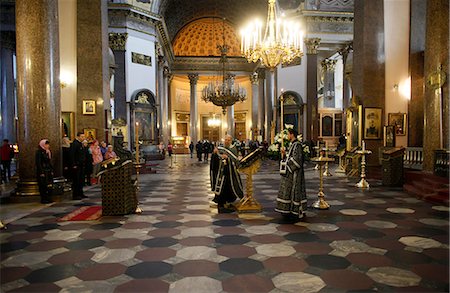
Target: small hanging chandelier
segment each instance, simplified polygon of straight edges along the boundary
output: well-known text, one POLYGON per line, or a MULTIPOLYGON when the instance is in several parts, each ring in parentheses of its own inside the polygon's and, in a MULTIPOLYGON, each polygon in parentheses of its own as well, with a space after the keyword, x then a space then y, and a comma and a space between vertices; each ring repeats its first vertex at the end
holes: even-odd
POLYGON ((210 118, 207 121, 207 125, 210 127, 217 127, 221 125, 221 120, 220 120, 216 118, 216 114, 212 114, 210 118))
POLYGON ((255 21, 241 31, 241 51, 244 57, 250 62, 256 62, 260 59, 263 66, 270 68, 275 68, 281 63, 291 63, 295 58, 303 56, 303 33, 300 29, 300 24, 295 22, 286 21, 278 17, 276 9, 276 0, 268 0, 268 14, 264 37, 262 39, 262 26, 259 21, 255 21))
POLYGON ((210 82, 207 86, 203 88, 202 93, 202 99, 206 102, 211 102, 217 106, 222 107, 224 116, 226 113, 226 108, 235 104, 236 102, 241 101, 241 102, 246 100, 246 90, 235 84, 233 78, 227 78, 226 76, 225 67, 227 62, 227 57, 228 47, 225 43, 225 32, 224 25, 225 19, 223 19, 223 45, 216 46, 221 51, 221 57, 219 62, 222 64, 222 82, 220 85, 218 81, 214 82, 210 82))

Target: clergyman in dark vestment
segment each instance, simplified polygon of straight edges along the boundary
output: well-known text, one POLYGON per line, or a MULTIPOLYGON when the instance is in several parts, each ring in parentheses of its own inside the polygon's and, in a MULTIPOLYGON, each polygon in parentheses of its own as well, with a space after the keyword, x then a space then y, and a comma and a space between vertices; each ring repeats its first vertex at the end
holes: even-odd
POLYGON ((218 213, 226 213, 234 211, 230 206, 226 207, 228 205, 234 202, 238 198, 243 198, 243 191, 241 179, 237 169, 239 165, 238 154, 237 148, 232 142, 232 136, 226 135, 223 147, 218 147, 218 150, 221 157, 218 174, 216 180, 215 187, 215 191, 218 207, 218 213))
POLYGON ((304 217, 307 206, 307 200, 305 184, 304 167, 303 169, 304 162, 303 145, 296 139, 297 135, 296 130, 290 129, 288 137, 291 142, 289 147, 287 153, 282 149, 283 160, 286 165, 286 172, 281 172, 281 179, 279 192, 277 197, 275 210, 286 216, 297 219, 300 219, 304 217))

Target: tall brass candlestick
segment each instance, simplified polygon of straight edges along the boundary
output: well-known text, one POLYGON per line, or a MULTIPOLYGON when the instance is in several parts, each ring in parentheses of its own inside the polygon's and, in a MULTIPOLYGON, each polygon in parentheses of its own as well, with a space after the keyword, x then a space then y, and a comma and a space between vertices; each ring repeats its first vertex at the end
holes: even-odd
POLYGON ((138 135, 139 124, 140 123, 136 122, 135 129, 135 141, 136 157, 136 161, 135 165, 136 169, 136 184, 137 188, 136 195, 136 201, 137 205, 136 208, 135 213, 140 214, 142 213, 142 209, 139 206, 138 194, 139 190, 139 170, 141 166, 140 167, 139 152, 139 133, 138 135))
POLYGON ((136 164, 139 164, 139 133, 138 135, 139 124, 140 123, 136 122, 135 129, 135 141, 136 157, 136 164))

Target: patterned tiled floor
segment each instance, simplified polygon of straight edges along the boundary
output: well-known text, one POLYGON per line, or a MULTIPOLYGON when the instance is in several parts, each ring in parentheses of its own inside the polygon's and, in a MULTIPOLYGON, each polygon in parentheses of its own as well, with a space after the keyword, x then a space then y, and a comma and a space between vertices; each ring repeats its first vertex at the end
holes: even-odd
MULTIPOLYGON (((255 194, 264 209, 262 213, 246 214, 219 214, 209 205, 212 195, 209 189, 209 166, 186 157, 178 156, 171 169, 167 160, 156 167, 158 174, 141 175, 140 200, 143 214, 101 218, 95 221, 77 222, 58 222, 57 219, 80 206, 100 203, 100 188, 96 186, 85 193, 90 197, 82 202, 70 201, 57 203, 10 223, 7 230, 0 231, 1 249, 1 292, 268 292, 447 292, 449 288, 449 207, 437 206, 411 198, 400 190, 390 189, 381 186, 380 182, 371 181, 371 190, 362 191, 352 186, 358 180, 335 175, 325 179, 325 193, 332 208, 322 211, 309 209, 306 220, 296 223, 287 223, 273 210, 279 182, 276 165, 270 161, 265 161, 260 172, 254 176, 255 194)), ((318 185, 318 172, 307 167, 307 189, 310 205, 316 197, 318 185)))

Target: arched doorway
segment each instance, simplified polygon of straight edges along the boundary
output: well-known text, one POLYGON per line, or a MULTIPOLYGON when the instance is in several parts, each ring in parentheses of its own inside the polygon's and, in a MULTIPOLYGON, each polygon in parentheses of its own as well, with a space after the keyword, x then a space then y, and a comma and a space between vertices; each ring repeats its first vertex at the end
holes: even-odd
MULTIPOLYGON (((283 93, 283 124, 289 124, 294 125, 294 127, 299 133, 303 133, 303 109, 304 103, 302 97, 297 92, 291 91, 287 91, 283 93)), ((279 100, 278 106, 280 109, 281 104, 279 100)))

